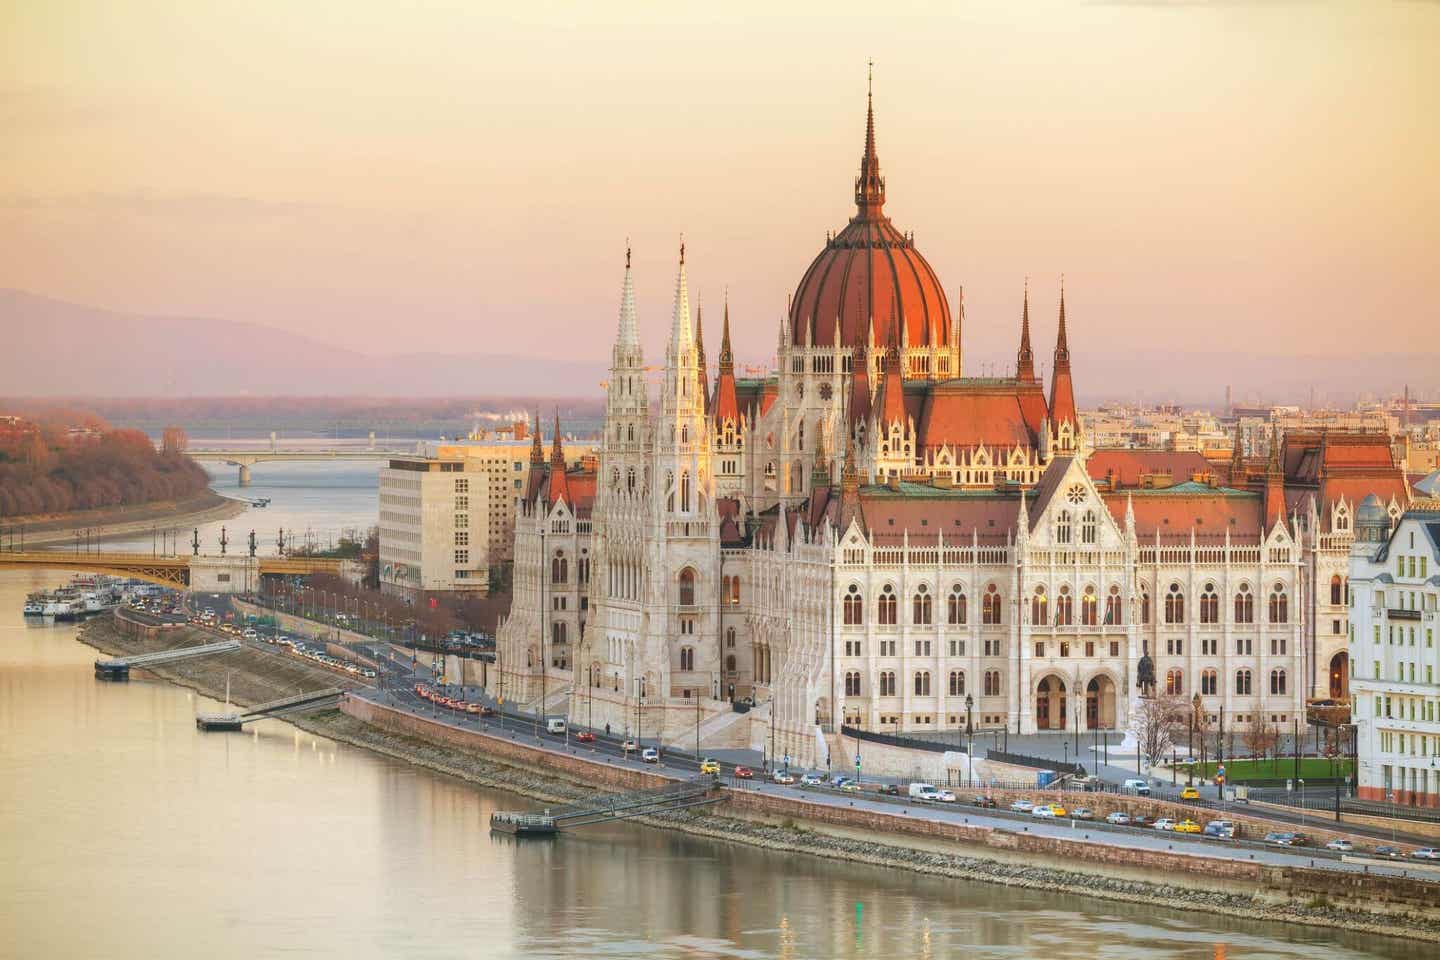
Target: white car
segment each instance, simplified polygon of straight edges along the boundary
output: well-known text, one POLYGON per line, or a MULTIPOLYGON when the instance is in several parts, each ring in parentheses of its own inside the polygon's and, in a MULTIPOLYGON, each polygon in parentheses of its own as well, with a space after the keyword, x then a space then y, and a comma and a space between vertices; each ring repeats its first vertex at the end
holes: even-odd
POLYGON ((1029 813, 1034 809, 1034 805, 1031 801, 1023 799, 1018 799, 1011 803, 1009 809, 1014 812, 1023 813, 1029 813))
POLYGON ((1155 830, 1166 831, 1175 831, 1176 822, 1172 819, 1166 818, 1160 818, 1155 820, 1153 827, 1155 830))

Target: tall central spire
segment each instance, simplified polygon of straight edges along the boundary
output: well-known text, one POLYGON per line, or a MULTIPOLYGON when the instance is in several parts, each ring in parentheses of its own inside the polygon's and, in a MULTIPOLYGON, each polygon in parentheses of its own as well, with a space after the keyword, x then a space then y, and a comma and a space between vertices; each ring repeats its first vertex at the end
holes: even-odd
POLYGON ((857 218, 862 219, 880 219, 884 201, 885 182, 880 170, 875 141, 873 101, 873 61, 870 61, 867 79, 867 112, 865 149, 861 161, 860 174, 855 183, 855 199, 857 206, 857 218))

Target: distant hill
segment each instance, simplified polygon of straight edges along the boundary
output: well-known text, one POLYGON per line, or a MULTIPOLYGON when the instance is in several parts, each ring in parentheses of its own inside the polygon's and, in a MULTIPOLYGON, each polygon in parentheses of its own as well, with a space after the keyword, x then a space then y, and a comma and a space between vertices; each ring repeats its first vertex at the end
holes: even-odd
MULTIPOLYGON (((609 357, 601 354, 584 362, 554 358, 481 353, 370 355, 324 343, 261 324, 216 319, 134 315, 69 303, 21 291, 0 288, 0 394, 12 396, 159 397, 294 396, 363 397, 600 397, 609 357)), ((1359 396, 1394 395, 1408 382, 1414 395, 1429 396, 1438 386, 1434 353, 1359 354, 1351 356, 1311 356, 1239 349, 1201 354, 1166 351, 1162 342, 1137 349, 1077 348, 1074 355, 1076 388, 1083 405, 1109 401, 1167 401, 1221 408, 1227 383, 1233 387, 1235 400, 1307 403, 1313 394, 1318 402, 1347 405, 1359 396)), ((1013 367, 1013 355, 966 354, 968 375, 1007 374, 1013 367)))
POLYGON ((372 356, 260 324, 219 319, 134 315, 70 303, 12 289, 0 289, 0 392, 13 396, 299 396, 417 396, 498 395, 529 397, 598 393, 608 357, 585 363, 515 355, 469 353, 372 356))

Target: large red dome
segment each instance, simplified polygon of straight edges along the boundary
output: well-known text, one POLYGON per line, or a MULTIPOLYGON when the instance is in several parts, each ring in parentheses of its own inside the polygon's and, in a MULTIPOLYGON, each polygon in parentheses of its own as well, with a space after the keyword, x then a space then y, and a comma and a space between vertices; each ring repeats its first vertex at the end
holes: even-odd
POLYGON ((829 240, 804 275, 791 302, 790 321, 793 345, 833 346, 837 317, 842 345, 852 345, 864 338, 873 317, 875 342, 882 347, 890 342, 891 331, 897 322, 904 326, 895 330, 895 341, 913 346, 951 346, 950 309, 937 275, 906 235, 898 231, 883 213, 885 183, 875 153, 873 106, 867 110, 866 144, 854 190, 857 213, 843 230, 829 240))

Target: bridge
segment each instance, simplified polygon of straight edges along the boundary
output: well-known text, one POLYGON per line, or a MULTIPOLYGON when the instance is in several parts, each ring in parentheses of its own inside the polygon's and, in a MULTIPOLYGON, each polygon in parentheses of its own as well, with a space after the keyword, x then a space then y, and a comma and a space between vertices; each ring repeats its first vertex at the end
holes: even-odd
POLYGON ((320 690, 302 693, 253 706, 244 712, 221 714, 200 714, 196 716, 196 727, 202 730, 240 730, 245 723, 268 717, 279 717, 331 706, 344 694, 339 688, 327 688, 320 690))
POLYGON ((207 644, 112 659, 97 659, 94 663, 95 677, 105 680, 128 680, 131 668, 142 668, 202 656, 232 652, 241 649, 240 641, 231 639, 207 644))
POLYGON ((373 432, 367 447, 330 447, 280 448, 273 439, 269 447, 204 448, 188 448, 185 452, 190 458, 199 461, 222 462, 239 468, 239 486, 248 486, 251 481, 251 467, 256 463, 282 461, 382 461, 395 456, 414 452, 415 446, 390 445, 377 448, 373 432))
POLYGON ((166 555, 102 551, 68 552, 60 550, 36 550, 32 551, 0 551, 0 568, 32 568, 63 569, 140 579, 174 588, 216 593, 245 592, 257 588, 261 577, 268 575, 301 576, 322 573, 339 574, 344 561, 335 558, 227 555, 166 555))
POLYGON ((660 787, 615 794, 599 794, 588 800, 576 804, 545 810, 539 813, 529 812, 499 811, 492 814, 491 827, 493 831, 522 835, 553 835, 561 829, 652 814, 717 802, 722 799, 717 779, 708 774, 697 778, 660 787))

